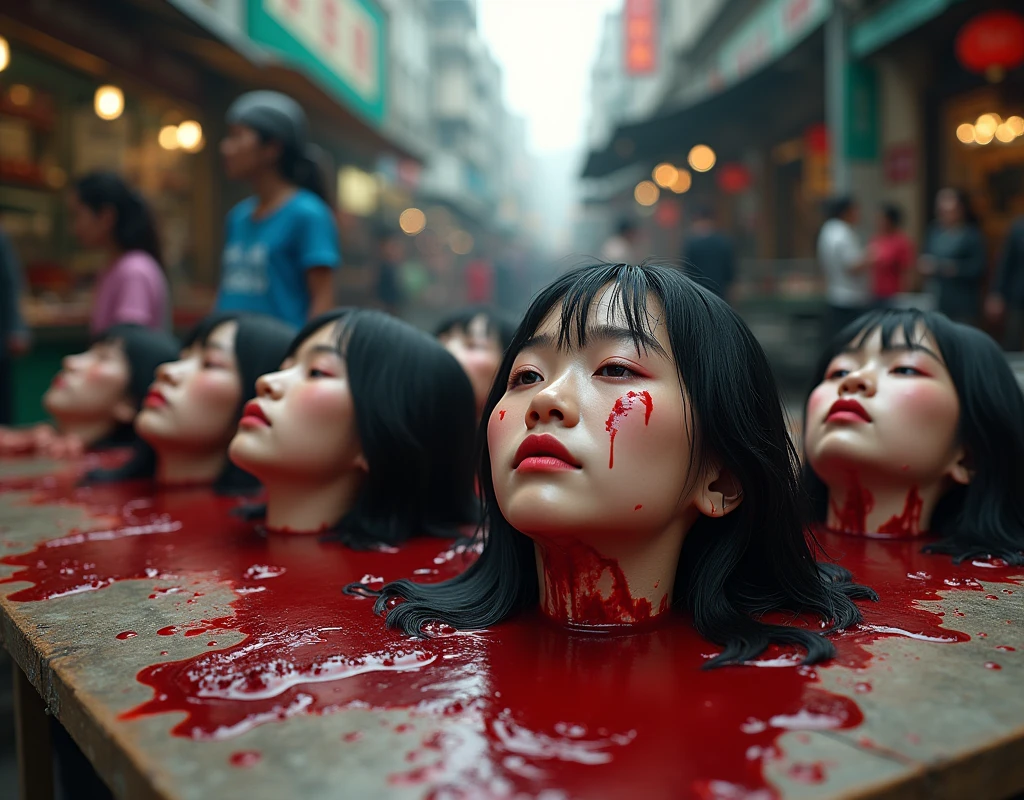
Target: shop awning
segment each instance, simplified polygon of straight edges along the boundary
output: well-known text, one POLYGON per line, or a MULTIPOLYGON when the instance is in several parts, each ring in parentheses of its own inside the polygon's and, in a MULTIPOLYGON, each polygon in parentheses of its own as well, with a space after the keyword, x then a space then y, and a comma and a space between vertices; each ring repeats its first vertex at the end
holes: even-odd
POLYGON ((951 6, 964 0, 893 0, 854 26, 850 38, 850 51, 855 58, 863 58, 934 18, 951 6))

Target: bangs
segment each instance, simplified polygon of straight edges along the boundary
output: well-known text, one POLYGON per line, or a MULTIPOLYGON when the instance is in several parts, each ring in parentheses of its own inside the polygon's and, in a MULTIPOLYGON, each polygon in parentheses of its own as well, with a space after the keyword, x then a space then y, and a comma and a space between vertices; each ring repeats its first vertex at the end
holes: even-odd
POLYGON ((287 351, 285 358, 292 358, 304 343, 322 328, 333 323, 332 329, 333 343, 336 350, 344 357, 354 329, 358 320, 359 311, 352 309, 338 309, 324 314, 311 320, 297 333, 287 351))
POLYGON ((637 351, 644 354, 649 349, 661 349, 654 336, 648 311, 648 295, 652 292, 659 297, 641 267, 623 264, 607 267, 594 267, 579 273, 573 282, 557 287, 545 301, 537 304, 535 312, 524 326, 526 337, 533 336, 543 320, 557 303, 561 302, 556 345, 561 350, 586 348, 591 330, 602 325, 591 320, 591 312, 595 304, 607 296, 608 304, 607 314, 609 322, 619 311, 637 351))
POLYGON ((869 338, 877 331, 880 336, 880 345, 883 352, 899 349, 924 350, 931 351, 923 343, 927 336, 938 342, 925 312, 915 309, 905 310, 883 310, 869 313, 856 322, 854 330, 847 329, 840 337, 846 344, 835 348, 835 354, 863 349, 869 338), (902 333, 903 337, 902 342, 897 342, 897 333, 902 333))

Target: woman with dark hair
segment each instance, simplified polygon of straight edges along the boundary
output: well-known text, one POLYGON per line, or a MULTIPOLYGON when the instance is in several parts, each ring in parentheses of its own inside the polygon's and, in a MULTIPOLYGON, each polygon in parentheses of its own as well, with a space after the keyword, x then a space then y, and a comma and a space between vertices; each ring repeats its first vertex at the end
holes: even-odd
MULTIPOLYGON (((285 354, 294 332, 290 327, 269 317, 243 314, 216 314, 203 321, 189 337, 179 358, 158 368, 135 424, 137 432, 157 453, 157 481, 164 486, 212 483, 216 492, 223 494, 242 494, 256 492, 260 485, 255 478, 234 466, 227 458, 227 447, 234 435, 245 404, 254 397, 257 378, 266 371, 276 368, 285 354)), ((131 477, 129 464, 123 477, 131 477)))
MULTIPOLYGON (((822 661, 835 651, 818 630, 761 620, 769 612, 807 613, 825 621, 829 631, 849 627, 861 618, 851 598, 872 596, 870 590, 853 585, 844 569, 817 566, 802 519, 795 450, 788 434, 780 399, 766 356, 748 328, 726 303, 673 268, 619 264, 583 267, 559 278, 536 297, 506 352, 486 408, 486 438, 479 461, 479 481, 484 501, 485 542, 479 559, 461 576, 432 586, 401 579, 383 586, 374 608, 387 612, 386 623, 413 636, 424 636, 427 624, 437 621, 461 630, 486 629, 538 604, 546 615, 568 626, 604 630, 647 622, 674 607, 688 611, 699 633, 724 647, 712 665, 747 662, 775 643, 804 647, 807 662, 822 661)), ((366 594, 365 587, 353 584, 347 591, 366 594)))
POLYGON ((107 257, 109 265, 98 278, 90 326, 94 335, 119 323, 133 323, 157 330, 169 328, 168 285, 162 267, 157 233, 151 213, 144 199, 119 176, 109 172, 93 172, 78 180, 69 198, 72 228, 76 238, 84 247, 102 250, 107 257))
POLYGON ((986 259, 985 243, 967 194, 961 190, 947 187, 940 190, 936 197, 936 218, 929 230, 918 263, 919 273, 931 279, 932 288, 937 297, 937 310, 955 321, 973 325, 977 323, 981 301, 981 286, 985 277, 986 259))
POLYGON ((56 424, 56 428, 46 424, 24 429, 0 429, 0 454, 39 453, 57 458, 78 455, 84 450, 95 450, 134 442, 133 422, 145 396, 154 372, 160 364, 176 357, 178 342, 168 334, 132 324, 124 324, 111 327, 96 337, 86 352, 64 357, 62 368, 43 396, 43 405, 56 424))
POLYGON ((473 387, 476 400, 478 415, 482 413, 502 357, 515 332, 516 324, 503 314, 485 306, 468 306, 455 312, 440 322, 435 329, 435 336, 458 361, 468 376, 473 387))
POLYGON ((885 537, 937 536, 925 550, 952 555, 955 561, 989 556, 1024 565, 1024 397, 998 345, 984 332, 953 322, 941 313, 912 310, 878 310, 864 315, 839 334, 822 355, 817 370, 820 382, 811 392, 806 406, 804 484, 812 498, 815 522, 846 533, 885 537))
POLYGON ((306 115, 292 98, 276 92, 258 91, 240 96, 227 111, 228 132, 220 148, 228 178, 248 182, 254 194, 231 209, 227 221, 218 310, 257 312, 278 318, 296 327, 333 306, 333 272, 341 263, 337 225, 326 200, 324 184, 313 148, 306 141, 306 115))
POLYGON ((472 479, 472 445, 475 423, 472 389, 457 362, 434 339, 384 312, 343 308, 314 319, 295 337, 281 370, 257 380, 257 399, 247 405, 229 453, 234 463, 256 475, 267 488, 266 520, 269 530, 296 533, 330 532, 354 548, 397 544, 419 534, 456 535, 461 527, 475 520, 476 503, 472 479))

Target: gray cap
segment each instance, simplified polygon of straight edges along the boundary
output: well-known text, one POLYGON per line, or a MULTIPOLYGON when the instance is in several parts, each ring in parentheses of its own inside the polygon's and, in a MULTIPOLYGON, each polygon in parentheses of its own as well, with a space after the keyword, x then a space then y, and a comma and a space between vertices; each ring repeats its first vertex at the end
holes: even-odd
POLYGON ((254 91, 245 94, 236 99, 228 109, 226 116, 227 124, 240 124, 254 129, 273 139, 278 140, 300 152, 305 151, 307 122, 305 113, 300 105, 290 97, 282 93, 271 91, 254 91))

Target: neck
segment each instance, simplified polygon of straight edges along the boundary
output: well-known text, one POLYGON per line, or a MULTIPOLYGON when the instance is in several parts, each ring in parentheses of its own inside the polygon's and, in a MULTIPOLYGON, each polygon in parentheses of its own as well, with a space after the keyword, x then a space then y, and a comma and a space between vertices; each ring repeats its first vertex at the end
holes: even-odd
POLYGON ((264 214, 278 205, 295 191, 295 187, 287 181, 274 168, 263 172, 253 179, 252 184, 256 195, 259 201, 257 211, 264 214))
POLYGON ((277 531, 297 534, 322 532, 336 525, 355 505, 361 482, 354 480, 352 473, 344 473, 337 479, 329 482, 314 484, 298 480, 285 482, 272 481, 265 484, 267 492, 267 527, 277 531))
POLYGON ((865 480, 851 473, 842 484, 829 487, 828 527, 842 532, 856 534, 873 534, 896 537, 914 537, 926 534, 930 528, 932 513, 943 493, 943 487, 939 481, 929 486, 921 486, 910 481, 895 482, 889 477, 882 476, 876 481, 865 480))
POLYGON ((158 450, 157 469, 157 484, 166 486, 186 484, 209 484, 215 481, 227 464, 226 448, 212 452, 202 453, 158 450))
POLYGON ((62 435, 77 436, 86 448, 92 447, 114 433, 117 428, 117 423, 109 419, 99 420, 89 420, 59 419, 57 425, 62 435))
POLYGON ((683 536, 664 535, 654 542, 648 540, 638 543, 627 535, 600 546, 600 550, 573 537, 535 539, 535 549, 540 587, 540 606, 546 615, 564 625, 586 627, 631 625, 651 621, 669 609, 683 536))

